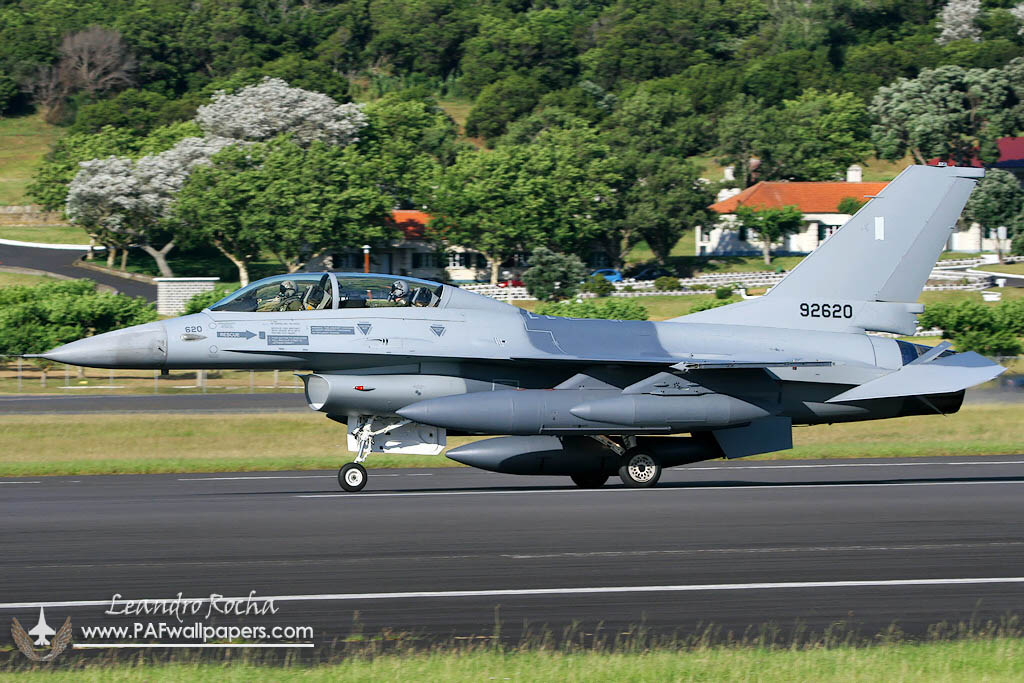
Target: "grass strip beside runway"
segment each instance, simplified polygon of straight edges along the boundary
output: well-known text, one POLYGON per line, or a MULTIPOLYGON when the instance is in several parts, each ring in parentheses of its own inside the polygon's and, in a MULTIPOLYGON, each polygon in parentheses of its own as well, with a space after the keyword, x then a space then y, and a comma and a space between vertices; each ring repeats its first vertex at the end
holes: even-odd
POLYGON ((82 669, 64 670, 41 666, 35 670, 0 675, 0 680, 91 681, 177 681, 181 680, 254 681, 411 681, 617 681, 874 681, 901 682, 1018 681, 1024 679, 1024 640, 1015 637, 912 644, 903 643, 862 647, 767 649, 748 647, 711 647, 688 650, 646 650, 622 653, 533 650, 505 652, 477 649, 349 658, 338 664, 308 667, 258 666, 233 658, 221 664, 207 661, 166 665, 140 665, 134 664, 90 665, 82 669))
MULTIPOLYGON (((180 472, 217 472, 332 469, 353 458, 345 449, 345 428, 313 412, 248 415, 220 414, 7 415, 0 419, 0 476, 21 476, 180 472)), ((880 421, 798 428, 794 431, 795 449, 761 458, 829 458, 986 455, 1024 452, 1024 433, 1020 428, 1022 409, 1018 404, 970 405, 954 416, 923 416, 880 421)), ((442 456, 374 455, 367 462, 372 467, 432 467, 456 465, 442 456)), ((466 442, 467 438, 451 438, 450 448, 466 442)))

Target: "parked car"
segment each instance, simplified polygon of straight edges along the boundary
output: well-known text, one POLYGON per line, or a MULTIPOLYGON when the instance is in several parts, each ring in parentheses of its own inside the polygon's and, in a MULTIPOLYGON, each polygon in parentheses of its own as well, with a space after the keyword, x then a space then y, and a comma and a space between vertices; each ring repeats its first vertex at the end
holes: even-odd
POLYGON ((497 286, 504 288, 511 287, 520 287, 524 286, 523 281, 519 279, 508 279, 497 282, 497 286))
POLYGON ((602 276, 610 282, 615 283, 623 280, 623 275, 618 269, 608 268, 594 270, 590 275, 591 277, 599 275, 602 276))
POLYGON ((663 268, 657 267, 648 267, 639 271, 631 277, 634 279, 640 281, 650 281, 665 276, 672 277, 674 274, 663 268))

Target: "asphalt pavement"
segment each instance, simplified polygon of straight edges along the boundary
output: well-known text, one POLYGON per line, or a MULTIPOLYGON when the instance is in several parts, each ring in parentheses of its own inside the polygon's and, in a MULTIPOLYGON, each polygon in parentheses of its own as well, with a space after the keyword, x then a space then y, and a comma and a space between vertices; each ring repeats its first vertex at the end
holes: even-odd
POLYGON ((90 279, 114 289, 119 292, 133 297, 140 296, 150 301, 155 301, 157 297, 157 287, 152 284, 131 279, 119 277, 96 271, 74 266, 75 262, 83 255, 81 251, 18 246, 5 244, 0 244, 0 265, 35 269, 79 279, 90 279))
POLYGON ((42 602, 51 625, 70 615, 76 626, 132 622, 132 618, 103 615, 115 593, 126 599, 255 595, 275 598, 276 615, 212 618, 210 623, 312 625, 319 645, 353 633, 405 632, 431 640, 493 635, 496 622, 508 640, 549 629, 559 638, 567 628, 584 638, 637 632, 688 635, 710 627, 743 635, 773 623, 783 638, 837 626, 868 636, 894 625, 911 635, 923 635, 930 624, 997 620, 1024 610, 1024 454, 1015 456, 841 461, 705 462, 669 471, 655 490, 631 490, 612 482, 601 490, 579 490, 560 478, 525 478, 466 469, 373 470, 366 490, 354 495, 339 491, 334 472, 283 472, 0 479, 0 575, 0 617, 34 624, 42 602))

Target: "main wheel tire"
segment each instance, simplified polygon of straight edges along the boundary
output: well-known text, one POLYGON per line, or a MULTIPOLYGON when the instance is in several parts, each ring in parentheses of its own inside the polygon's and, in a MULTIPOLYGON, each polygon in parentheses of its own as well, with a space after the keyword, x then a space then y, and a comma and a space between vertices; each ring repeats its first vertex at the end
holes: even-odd
POLYGON ((601 488, 608 480, 609 476, 605 474, 578 474, 576 475, 571 475, 571 478, 578 488, 593 489, 601 488))
POLYGON ((339 469, 338 479, 341 488, 349 492, 359 492, 364 488, 367 482, 367 473, 365 469, 361 464, 355 463, 348 463, 339 469))
POLYGON ((662 471, 662 467, 653 456, 643 451, 631 451, 624 455, 619 471, 619 475, 624 485, 631 488, 646 488, 655 486, 660 478, 662 471))

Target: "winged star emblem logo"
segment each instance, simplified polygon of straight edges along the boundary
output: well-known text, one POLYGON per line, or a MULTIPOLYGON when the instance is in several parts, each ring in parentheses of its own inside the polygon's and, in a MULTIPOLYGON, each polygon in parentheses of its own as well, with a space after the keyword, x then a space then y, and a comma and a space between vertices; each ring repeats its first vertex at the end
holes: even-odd
POLYGON ((57 657, 70 645, 72 638, 72 629, 70 617, 67 617, 63 625, 56 632, 46 623, 44 609, 40 607, 39 621, 31 630, 27 631, 23 628, 17 618, 13 618, 11 630, 14 641, 18 648, 25 656, 34 661, 43 662, 49 661, 57 657), (37 650, 36 646, 44 647, 50 644, 50 652, 44 653, 37 650), (54 636, 51 644, 48 636, 54 636), (32 636, 36 636, 36 640, 32 641, 32 636))

